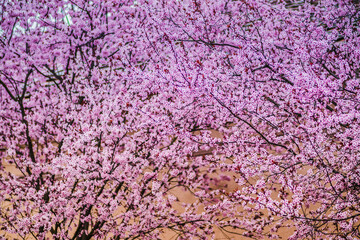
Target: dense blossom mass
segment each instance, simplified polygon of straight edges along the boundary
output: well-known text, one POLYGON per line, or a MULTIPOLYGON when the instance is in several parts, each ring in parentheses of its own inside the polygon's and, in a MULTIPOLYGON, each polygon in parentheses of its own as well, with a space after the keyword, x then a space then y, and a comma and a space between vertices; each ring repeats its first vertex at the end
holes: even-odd
POLYGON ((0 232, 24 238, 43 239, 161 239, 163 232, 169 232, 181 239, 211 239, 218 230, 236 239, 277 239, 281 228, 288 227, 293 231, 291 239, 358 239, 360 224, 360 57, 359 0, 306 0, 302 1, 270 0, 60 0, 0 0, 0 144, 1 148, 0 183, 0 232), (180 200, 182 193, 191 194, 191 201, 180 200))

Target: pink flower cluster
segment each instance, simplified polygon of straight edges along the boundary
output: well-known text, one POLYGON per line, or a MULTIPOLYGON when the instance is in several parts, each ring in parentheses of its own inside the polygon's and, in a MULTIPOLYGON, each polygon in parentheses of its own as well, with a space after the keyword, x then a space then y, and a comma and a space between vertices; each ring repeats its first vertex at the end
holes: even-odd
POLYGON ((181 239, 212 239, 219 230, 238 239, 276 238, 289 223, 296 228, 290 239, 358 239, 360 235, 360 111, 360 6, 357 0, 291 1, 245 0, 226 1, 210 0, 148 0, 126 1, 80 0, 62 1, 56 0, 4 1, 0 2, 0 223, 1 231, 23 237, 62 239, 159 239, 166 230, 181 239), (183 201, 181 194, 190 194, 192 201, 183 201))

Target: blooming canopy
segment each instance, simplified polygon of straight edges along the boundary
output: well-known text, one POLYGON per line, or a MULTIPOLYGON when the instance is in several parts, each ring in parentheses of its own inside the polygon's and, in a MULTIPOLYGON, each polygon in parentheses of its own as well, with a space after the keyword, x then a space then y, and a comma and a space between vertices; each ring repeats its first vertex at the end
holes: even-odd
POLYGON ((290 239, 355 239, 359 237, 360 198, 359 129, 359 83, 360 73, 359 2, 354 0, 297 1, 239 0, 139 0, 135 1, 39 0, 17 1, 0 0, 0 134, 1 158, 0 173, 1 230, 24 238, 81 239, 159 239, 164 231, 173 232, 180 239, 211 239, 217 231, 243 238, 278 238, 280 228, 290 225, 296 227, 290 239), (182 201, 180 192, 192 194, 191 201, 182 201))

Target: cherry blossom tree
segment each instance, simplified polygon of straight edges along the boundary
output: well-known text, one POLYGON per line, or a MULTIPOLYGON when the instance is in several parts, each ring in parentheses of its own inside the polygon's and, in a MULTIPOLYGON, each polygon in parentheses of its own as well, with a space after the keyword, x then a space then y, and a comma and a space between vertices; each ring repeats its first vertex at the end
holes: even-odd
POLYGON ((360 67, 359 2, 354 0, 294 1, 180 0, 94 1, 78 0, 32 0, 22 1, 0 0, 0 134, 1 158, 0 173, 1 231, 13 233, 22 238, 49 239, 159 239, 164 231, 171 231, 180 239, 212 239, 216 230, 238 239, 278 238, 281 227, 295 226, 291 239, 356 239, 360 237, 360 166, 359 93, 360 67), (181 192, 192 194, 192 201, 181 201, 181 192), (232 182, 237 188, 225 187, 232 182))

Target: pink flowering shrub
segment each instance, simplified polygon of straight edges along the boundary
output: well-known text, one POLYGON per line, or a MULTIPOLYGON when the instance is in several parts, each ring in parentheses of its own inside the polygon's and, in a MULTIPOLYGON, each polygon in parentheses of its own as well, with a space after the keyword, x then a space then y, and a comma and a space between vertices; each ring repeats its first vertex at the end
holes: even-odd
POLYGON ((294 1, 141 0, 133 1, 38 0, 20 1, 0 0, 0 132, 1 158, 0 173, 1 231, 39 239, 158 239, 165 229, 172 231, 181 239, 210 239, 216 230, 237 234, 239 239, 277 238, 279 229, 290 221, 296 229, 290 239, 359 239, 360 217, 360 111, 360 69, 359 2, 354 0, 294 1), (182 204, 174 192, 177 188, 191 193, 196 201, 182 204), (238 187, 234 190, 227 189, 220 184, 233 181, 238 187), (8 169, 9 164, 16 169, 16 174, 8 169), (221 137, 213 137, 213 130, 221 137))

